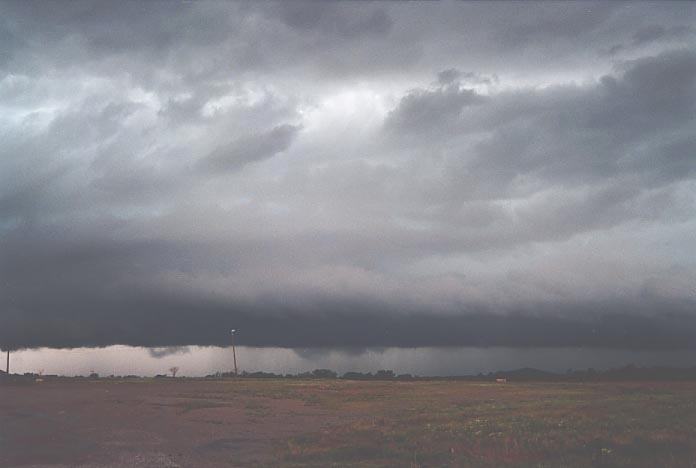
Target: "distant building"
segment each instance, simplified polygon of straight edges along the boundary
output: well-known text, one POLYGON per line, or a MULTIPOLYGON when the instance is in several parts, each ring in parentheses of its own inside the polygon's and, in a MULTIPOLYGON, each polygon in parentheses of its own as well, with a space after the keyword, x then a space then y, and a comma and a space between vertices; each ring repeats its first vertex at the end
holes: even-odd
POLYGON ((507 379, 505 378, 496 378, 496 383, 506 383, 507 381, 507 379))

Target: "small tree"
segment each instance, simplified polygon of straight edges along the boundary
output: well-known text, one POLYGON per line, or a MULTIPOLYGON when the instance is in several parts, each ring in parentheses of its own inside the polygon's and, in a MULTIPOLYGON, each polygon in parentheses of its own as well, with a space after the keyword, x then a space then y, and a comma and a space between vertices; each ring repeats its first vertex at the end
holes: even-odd
POLYGON ((375 377, 377 379, 391 379, 395 378, 395 374, 394 371, 390 370, 380 370, 376 372, 375 377))
POLYGON ((325 378, 332 379, 337 378, 337 374, 336 372, 329 369, 315 369, 312 373, 312 377, 317 378, 325 378))
POLYGON ((173 378, 175 378, 177 373, 179 369, 179 367, 175 366, 173 368, 172 366, 169 370, 171 373, 173 378))

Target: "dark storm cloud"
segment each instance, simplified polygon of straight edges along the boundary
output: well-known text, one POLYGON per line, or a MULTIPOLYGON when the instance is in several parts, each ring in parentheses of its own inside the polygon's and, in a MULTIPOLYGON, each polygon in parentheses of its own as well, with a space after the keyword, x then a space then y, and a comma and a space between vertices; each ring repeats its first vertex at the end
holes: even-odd
POLYGON ((0 10, 0 109, 0 347, 101 345, 118 343, 160 347, 226 343, 228 328, 239 328, 241 344, 260 346, 592 346, 638 348, 693 348, 696 335, 696 264, 690 252, 696 220, 696 136, 696 58, 692 26, 696 9, 689 3, 374 3, 332 2, 60 3, 5 2, 0 10))
MULTIPOLYGON (((95 243, 87 239, 72 239, 56 246, 46 239, 16 239, 2 244, 2 276, 9 279, 2 285, 4 320, 0 338, 8 347, 50 346, 54 347, 99 346, 122 343, 152 347, 184 346, 189 344, 224 345, 228 336, 223 332, 232 327, 240 328, 240 344, 255 346, 315 347, 330 346, 514 346, 518 347, 577 346, 641 349, 684 349, 696 346, 696 320, 691 313, 694 301, 672 299, 646 289, 640 297, 602 301, 567 301, 501 306, 479 303, 450 306, 445 314, 419 304, 361 296, 345 297, 315 293, 277 295, 284 288, 280 284, 271 294, 253 299, 229 299, 196 291, 164 287, 151 281, 165 273, 185 277, 213 271, 228 273, 245 265, 236 265, 235 259, 243 259, 245 253, 220 246, 202 245, 197 246, 149 241, 141 244, 95 243)), ((251 243, 248 248, 259 249, 251 243)))
POLYGON ((462 170, 482 181, 466 180, 472 184, 495 183, 497 195, 505 192, 507 186, 522 175, 538 177, 549 183, 591 184, 607 178, 631 178, 643 189, 646 184, 666 184, 670 176, 675 179, 691 177, 694 168, 691 151, 672 153, 671 146, 681 147, 691 139, 696 111, 696 53, 680 50, 630 61, 622 66, 623 72, 602 76, 598 82, 583 86, 561 86, 540 90, 525 90, 503 93, 495 98, 480 96, 474 91, 453 83, 410 92, 387 117, 387 127, 400 129, 402 138, 412 141, 419 130, 425 133, 419 140, 425 149, 457 144, 463 133, 482 134, 472 149, 462 148, 464 154, 452 156, 452 164, 463 165, 462 170), (646 155, 645 146, 651 147, 646 155))
MULTIPOLYGON (((42 70, 68 70, 77 62, 85 70, 101 75, 117 75, 137 82, 150 89, 176 89, 182 86, 198 87, 202 80, 222 80, 247 74, 286 73, 285 69, 296 70, 304 64, 320 63, 316 71, 332 72, 327 65, 349 71, 355 65, 381 66, 365 43, 378 42, 390 32, 392 21, 384 9, 377 5, 365 5, 359 9, 337 2, 230 2, 224 3, 210 2, 170 5, 166 1, 111 5, 107 2, 77 1, 62 5, 45 2, 8 2, 2 6, 3 17, 1 33, 7 40, 0 47, 0 64, 6 72, 35 73, 42 70)), ((396 62, 404 60, 390 46, 381 53, 381 61, 396 62)))
POLYGON ((680 25, 681 26, 673 26, 669 28, 659 25, 653 25, 651 26, 646 26, 638 30, 633 36, 632 44, 635 46, 641 45, 665 38, 679 38, 685 35, 692 34, 694 33, 694 28, 692 27, 680 25))
POLYGON ((453 131, 452 124, 456 124, 465 106, 474 106, 485 101, 484 97, 478 94, 473 90, 460 87, 458 81, 454 82, 454 77, 451 69, 443 71, 438 75, 439 81, 445 83, 435 89, 425 90, 418 89, 411 91, 401 99, 398 106, 388 116, 386 122, 387 127, 392 127, 406 135, 415 135, 421 133, 427 133, 432 135, 435 130, 449 132, 453 131))
POLYGON ((609 54, 615 54, 657 42, 677 40, 696 33, 696 29, 691 26, 685 25, 679 25, 668 27, 661 25, 653 24, 641 27, 634 33, 631 41, 626 44, 618 44, 609 49, 609 54))
POLYGON ((229 328, 238 327, 238 344, 250 346, 309 347, 410 347, 433 346, 593 347, 636 349, 693 349, 696 344, 696 319, 687 312, 693 305, 678 305, 658 316, 635 315, 634 307, 651 307, 655 304, 573 304, 584 316, 558 317, 549 314, 511 313, 503 315, 480 312, 472 312, 453 315, 434 315, 428 311, 396 310, 390 306, 360 302, 317 301, 310 307, 269 302, 222 304, 191 298, 131 294, 128 298, 83 297, 80 306, 94 309, 80 311, 81 321, 64 321, 56 311, 69 305, 57 301, 32 328, 21 327, 24 322, 21 310, 10 309, 0 336, 7 348, 41 346, 59 347, 102 346, 119 343, 174 349, 192 342, 209 345, 227 345, 229 328), (611 313, 600 313, 609 307, 611 313))
POLYGON ((364 8, 357 10, 351 7, 347 8, 338 2, 283 2, 270 5, 270 11, 279 17, 283 23, 304 33, 317 31, 329 35, 336 35, 346 38, 352 38, 360 36, 381 36, 389 33, 392 27, 392 21, 386 12, 381 8, 366 4, 364 8))
POLYGON ((286 124, 275 127, 268 131, 253 135, 245 136, 215 150, 200 161, 202 167, 209 171, 221 173, 240 168, 247 164, 272 157, 281 152, 287 150, 299 131, 301 127, 286 124))

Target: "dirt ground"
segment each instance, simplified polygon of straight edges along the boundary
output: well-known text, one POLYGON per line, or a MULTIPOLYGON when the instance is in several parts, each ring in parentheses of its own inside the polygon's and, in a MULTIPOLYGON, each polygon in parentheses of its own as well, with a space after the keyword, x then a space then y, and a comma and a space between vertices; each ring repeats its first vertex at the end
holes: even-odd
POLYGON ((574 384, 549 383, 397 382, 259 379, 227 380, 180 379, 88 380, 63 380, 0 385, 0 466, 159 467, 283 466, 579 466, 696 466, 696 383, 628 383, 574 384))

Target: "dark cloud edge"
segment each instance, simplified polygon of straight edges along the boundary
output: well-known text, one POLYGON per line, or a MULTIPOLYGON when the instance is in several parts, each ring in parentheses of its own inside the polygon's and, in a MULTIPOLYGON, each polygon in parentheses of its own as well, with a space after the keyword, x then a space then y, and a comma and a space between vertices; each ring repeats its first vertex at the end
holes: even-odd
POLYGON ((97 311, 28 318, 17 309, 5 312, 0 337, 1 347, 13 349, 45 347, 57 348, 102 347, 116 344, 147 347, 202 346, 228 346, 230 328, 239 329, 236 344, 259 347, 304 348, 429 347, 516 347, 520 348, 581 347, 640 350, 665 350, 696 349, 696 318, 692 312, 696 303, 664 300, 598 302, 555 305, 546 303, 537 307, 495 313, 481 309, 447 314, 399 306, 351 301, 318 301, 304 306, 275 303, 233 304, 175 301, 167 297, 151 298, 140 300, 117 301, 99 305, 97 311))

